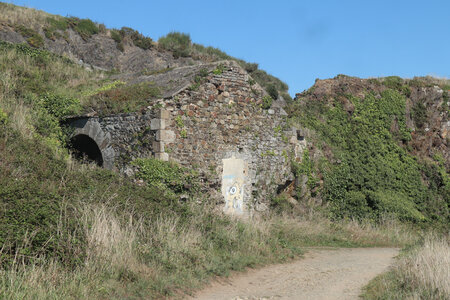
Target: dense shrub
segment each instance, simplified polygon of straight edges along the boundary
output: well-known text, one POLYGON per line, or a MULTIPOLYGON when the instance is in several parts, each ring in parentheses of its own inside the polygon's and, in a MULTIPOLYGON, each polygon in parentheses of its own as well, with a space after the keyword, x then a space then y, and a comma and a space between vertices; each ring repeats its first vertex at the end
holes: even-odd
MULTIPOLYGON (((137 31, 131 28, 127 27, 122 27, 119 32, 122 38, 122 39, 126 37, 130 38, 134 45, 145 50, 150 49, 153 45, 152 39, 150 37, 146 37, 137 31)), ((117 43, 117 37, 115 38, 114 37, 112 38, 116 40, 117 43)))
POLYGON ((411 90, 403 79, 397 76, 391 76, 383 78, 383 84, 387 87, 398 91, 409 97, 411 93, 411 90))
POLYGON ((75 31, 85 40, 89 39, 92 35, 97 34, 99 33, 99 29, 97 25, 91 20, 89 19, 80 19, 76 17, 71 17, 66 19, 70 27, 75 31))
MULTIPOLYGON (((417 222, 428 220, 439 211, 441 220, 448 218, 448 210, 442 190, 432 190, 424 184, 421 166, 418 161, 399 145, 399 141, 405 143, 412 138, 406 125, 405 112, 406 99, 396 91, 389 89, 382 93, 379 99, 369 92, 364 99, 347 96, 356 109, 351 115, 346 112, 341 103, 335 101, 332 106, 328 106, 322 101, 305 101, 295 109, 294 114, 302 125, 315 130, 322 141, 316 143, 325 143, 332 149, 334 164, 323 170, 324 184, 322 195, 328 203, 331 215, 336 218, 353 218, 362 219, 367 217, 376 219, 385 214, 395 215, 399 219, 417 222), (398 130, 391 131, 391 126, 394 121, 398 123, 398 130)), ((435 173, 439 178, 439 173, 435 173)))
POLYGON ((173 52, 174 57, 178 58, 179 57, 188 57, 191 53, 191 40, 189 34, 182 33, 178 32, 172 32, 163 37, 158 40, 158 45, 163 49, 173 52))
POLYGON ((412 108, 412 117, 415 125, 418 129, 422 129, 425 124, 427 120, 427 110, 424 104, 420 102, 418 102, 414 104, 412 108))
POLYGON ((271 96, 273 100, 277 100, 278 98, 278 91, 274 84, 269 84, 266 88, 267 93, 271 96))
POLYGON ((244 68, 247 72, 251 73, 257 70, 258 68, 258 64, 256 63, 244 63, 244 68))
POLYGON ((148 185, 156 187, 170 194, 196 190, 199 183, 195 172, 186 168, 180 166, 173 162, 167 162, 152 158, 140 159, 134 161, 133 164, 138 167, 137 177, 143 179, 148 185))

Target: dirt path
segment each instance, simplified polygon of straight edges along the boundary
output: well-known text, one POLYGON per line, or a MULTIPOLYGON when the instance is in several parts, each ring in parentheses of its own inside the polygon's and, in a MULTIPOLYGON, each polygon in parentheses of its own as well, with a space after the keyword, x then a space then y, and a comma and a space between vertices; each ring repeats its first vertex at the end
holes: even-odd
POLYGON ((234 276, 222 282, 216 282, 204 290, 198 293, 194 299, 212 299, 216 300, 223 299, 244 300, 269 299, 357 299, 362 287, 370 280, 385 270, 392 262, 393 257, 398 254, 398 249, 384 248, 357 248, 355 249, 320 250, 312 250, 306 254, 304 258, 287 264, 274 265, 234 276))

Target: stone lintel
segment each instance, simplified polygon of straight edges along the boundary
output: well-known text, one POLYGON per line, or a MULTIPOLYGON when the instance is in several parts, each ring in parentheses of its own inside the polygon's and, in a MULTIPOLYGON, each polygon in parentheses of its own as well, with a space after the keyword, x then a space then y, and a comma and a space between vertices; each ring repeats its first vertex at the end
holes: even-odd
POLYGON ((170 143, 174 142, 175 140, 175 134, 173 131, 169 130, 164 130, 160 129, 162 130, 157 130, 156 135, 156 140, 159 141, 170 143))
POLYGON ((150 125, 150 129, 153 130, 165 129, 166 128, 166 124, 165 119, 151 119, 150 125))

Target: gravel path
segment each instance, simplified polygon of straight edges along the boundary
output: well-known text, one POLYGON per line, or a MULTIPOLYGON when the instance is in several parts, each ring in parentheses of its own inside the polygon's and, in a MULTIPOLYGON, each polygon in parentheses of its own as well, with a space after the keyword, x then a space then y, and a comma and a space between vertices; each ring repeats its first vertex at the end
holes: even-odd
POLYGON ((242 299, 248 300, 263 299, 358 299, 362 287, 368 283, 372 278, 386 270, 393 261, 393 257, 398 254, 398 249, 386 248, 354 248, 356 249, 312 250, 306 254, 304 258, 287 264, 274 265, 235 275, 230 278, 215 282, 205 289, 197 293, 194 299, 210 300, 231 299, 235 300, 242 299))

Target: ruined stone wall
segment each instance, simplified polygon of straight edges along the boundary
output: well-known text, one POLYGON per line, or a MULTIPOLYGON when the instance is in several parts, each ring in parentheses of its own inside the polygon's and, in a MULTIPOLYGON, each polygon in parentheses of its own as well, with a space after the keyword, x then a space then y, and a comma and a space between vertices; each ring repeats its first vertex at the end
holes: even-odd
POLYGON ((137 158, 154 157, 165 160, 173 160, 187 167, 197 169, 211 187, 208 193, 215 199, 219 200, 224 211, 233 214, 248 214, 255 210, 262 211, 268 208, 269 202, 278 187, 293 179, 290 163, 290 156, 294 149, 296 135, 286 128, 286 114, 283 109, 274 105, 269 109, 262 109, 262 102, 265 91, 248 76, 247 72, 234 62, 223 62, 212 72, 199 76, 196 83, 167 99, 162 99, 140 113, 76 120, 72 123, 72 127, 78 127, 76 134, 94 133, 89 135, 106 149, 109 163, 105 167, 111 167, 125 173, 131 172, 130 162, 137 158))
POLYGON ((133 159, 140 158, 151 157, 153 154, 153 143, 156 139, 156 131, 151 129, 151 120, 158 117, 158 112, 153 110, 148 110, 142 113, 123 114, 119 115, 104 117, 83 117, 72 119, 67 122, 71 127, 75 129, 73 135, 75 136, 81 134, 86 135, 95 141, 103 155, 104 167, 126 173, 130 171, 129 164, 133 159))
POLYGON ((289 143, 292 136, 291 132, 286 130, 285 113, 281 108, 265 109, 261 108, 264 91, 258 84, 254 84, 246 72, 232 61, 222 65, 222 72, 218 69, 215 73, 209 75, 200 86, 185 90, 169 99, 165 99, 161 104, 169 115, 164 131, 173 133, 175 137, 167 142, 161 141, 164 151, 170 160, 175 160, 181 164, 199 169, 205 173, 212 186, 222 187, 218 192, 224 201, 224 211, 240 214, 253 210, 265 210, 271 197, 278 186, 292 179, 289 156, 293 146, 289 143))

